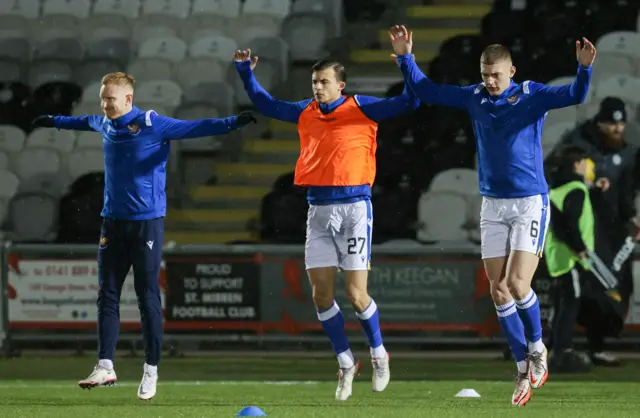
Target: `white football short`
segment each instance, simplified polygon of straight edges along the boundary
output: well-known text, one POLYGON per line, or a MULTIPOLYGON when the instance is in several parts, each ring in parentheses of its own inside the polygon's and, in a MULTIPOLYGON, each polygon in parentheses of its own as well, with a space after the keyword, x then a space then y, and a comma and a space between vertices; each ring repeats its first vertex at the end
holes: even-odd
POLYGON ((305 247, 305 261, 306 269, 334 266, 347 271, 370 269, 372 226, 373 221, 372 206, 369 200, 352 203, 325 205, 320 206, 310 205, 308 212, 307 225, 307 235, 305 247))
POLYGON ((550 219, 548 194, 527 197, 506 199, 483 197, 480 218, 481 242, 482 259, 506 256, 513 250, 524 251, 536 254, 541 258, 544 247, 544 242, 550 219))

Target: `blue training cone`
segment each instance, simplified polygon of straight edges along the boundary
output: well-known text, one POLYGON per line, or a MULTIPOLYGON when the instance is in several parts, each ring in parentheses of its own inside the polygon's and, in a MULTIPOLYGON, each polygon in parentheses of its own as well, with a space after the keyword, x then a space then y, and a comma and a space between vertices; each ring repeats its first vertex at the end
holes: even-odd
POLYGON ((258 407, 256 406, 248 406, 241 410, 237 415, 239 417, 244 416, 242 417, 259 416, 267 416, 267 414, 258 407))

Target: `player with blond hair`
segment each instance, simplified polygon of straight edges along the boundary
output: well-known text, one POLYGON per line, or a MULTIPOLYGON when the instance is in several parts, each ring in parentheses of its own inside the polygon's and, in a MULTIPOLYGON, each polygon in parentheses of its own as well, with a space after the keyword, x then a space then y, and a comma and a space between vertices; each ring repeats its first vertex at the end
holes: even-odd
POLYGON ((541 141, 543 124, 548 111, 582 103, 586 97, 591 76, 591 67, 596 55, 596 48, 585 38, 576 42, 575 49, 578 66, 576 78, 572 84, 554 87, 531 81, 517 83, 512 80, 516 72, 508 48, 495 44, 486 47, 479 60, 482 83, 464 87, 436 84, 425 76, 416 65, 412 52, 412 33, 404 26, 393 26, 389 32, 395 58, 399 63, 406 83, 424 103, 454 107, 467 110, 471 118, 478 150, 478 166, 480 193, 483 197, 480 219, 482 257, 490 285, 490 292, 496 308, 498 319, 516 362, 518 371, 512 405, 522 406, 529 401, 532 388, 540 388, 547 380, 547 349, 543 343, 539 303, 531 283, 544 247, 544 241, 550 217, 549 210, 548 186, 544 174, 541 141))
POLYGON ((119 303, 122 287, 129 270, 133 267, 135 291, 138 299, 145 350, 143 377, 138 389, 138 398, 148 400, 155 396, 158 377, 157 370, 162 348, 163 320, 159 282, 164 236, 164 218, 166 214, 166 169, 171 141, 225 134, 257 120, 249 113, 220 119, 181 120, 159 115, 153 110, 141 110, 134 105, 135 78, 120 71, 103 76, 99 93, 103 116, 93 115, 75 117, 46 115, 36 118, 32 124, 34 128, 42 127, 81 131, 95 131, 101 134, 104 150, 105 172, 104 206, 101 213, 102 223, 97 257, 99 285, 97 305, 98 363, 90 375, 78 383, 81 388, 88 388, 115 383, 117 379, 113 364, 119 331, 119 303))
POLYGON ((418 101, 407 88, 400 96, 383 99, 363 95, 346 96, 343 92, 346 86, 346 70, 342 64, 333 60, 320 60, 311 69, 311 83, 313 98, 295 102, 288 102, 275 99, 259 84, 253 73, 259 57, 251 57, 251 50, 237 50, 234 56, 236 67, 249 97, 260 112, 269 117, 291 123, 297 124, 301 150, 295 169, 295 184, 307 188, 307 199, 309 204, 305 250, 305 263, 319 320, 331 343, 339 363, 339 381, 335 396, 337 400, 345 400, 351 396, 353 380, 360 370, 360 364, 353 355, 346 335, 344 318, 339 306, 334 299, 336 274, 339 268, 344 272, 344 282, 346 293, 368 339, 373 369, 372 390, 378 392, 385 390, 390 378, 389 357, 383 345, 377 305, 367 292, 368 271, 370 267, 373 216, 371 201, 371 190, 376 172, 376 137, 378 122, 417 109, 418 101))

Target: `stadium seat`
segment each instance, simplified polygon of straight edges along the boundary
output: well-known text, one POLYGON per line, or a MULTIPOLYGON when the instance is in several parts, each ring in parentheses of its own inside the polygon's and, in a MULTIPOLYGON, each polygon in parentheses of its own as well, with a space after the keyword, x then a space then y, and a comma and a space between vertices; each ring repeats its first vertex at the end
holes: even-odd
POLYGON ((135 77, 137 83, 153 80, 169 80, 173 79, 174 66, 172 62, 159 58, 147 58, 145 59, 138 59, 130 63, 127 68, 127 72, 135 77))
POLYGON ((409 239, 415 237, 416 233, 417 203, 417 194, 411 190, 408 177, 403 176, 398 183, 390 187, 383 188, 381 192, 375 192, 372 198, 372 203, 374 210, 374 217, 372 243, 376 244, 396 238, 409 239))
POLYGON ((181 86, 186 89, 194 85, 206 82, 222 82, 226 80, 231 66, 233 54, 239 48, 234 40, 223 35, 211 35, 206 37, 200 38, 191 43, 189 47, 189 57, 176 69, 176 77, 181 86))
POLYGON ((10 167, 10 158, 8 154, 8 153, 0 151, 0 170, 8 170, 10 167))
POLYGON ((282 25, 281 32, 281 36, 288 45, 291 50, 291 57, 293 61, 304 62, 309 62, 316 61, 318 57, 326 55, 326 44, 332 32, 332 29, 326 16, 322 13, 296 12, 286 17, 282 25))
POLYGON ((577 127, 576 121, 566 121, 564 122, 558 122, 553 124, 545 123, 542 135, 542 145, 544 156, 545 157, 553 153, 556 146, 565 135, 577 127))
POLYGON ((88 46, 87 51, 87 58, 94 59, 109 60, 117 63, 121 67, 125 69, 132 54, 131 47, 129 39, 122 37, 117 38, 106 38, 95 41, 88 46))
POLYGON ((20 183, 19 179, 15 174, 10 171, 6 169, 0 169, 0 199, 6 201, 12 198, 18 190, 20 183))
POLYGON ((26 141, 26 137, 25 132, 21 129, 15 126, 9 125, 0 125, 0 151, 6 152, 10 154, 15 154, 21 151, 24 147, 26 141))
POLYGON ((17 83, 22 81, 22 71, 21 67, 19 63, 13 60, 0 59, 0 83, 13 82, 17 83))
POLYGON ((33 52, 34 59, 45 60, 49 59, 70 62, 79 62, 84 56, 84 44, 76 37, 64 37, 64 33, 60 38, 50 38, 37 45, 36 46, 33 52))
POLYGON ((14 60, 23 63, 29 61, 31 58, 31 48, 30 43, 25 34, 18 30, 0 30, 0 59, 14 60))
POLYGON ((183 105, 208 105, 216 108, 219 115, 232 115, 235 103, 235 93, 233 89, 229 84, 220 82, 221 83, 204 83, 196 85, 187 90, 184 95, 183 100, 183 105))
POLYGON ((469 200, 468 213, 468 221, 467 226, 468 234, 468 238, 472 243, 480 244, 481 239, 480 226, 481 211, 483 199, 483 197, 479 195, 473 197, 469 200))
POLYGON ((17 193, 45 193, 57 198, 61 197, 66 191, 69 181, 68 177, 63 173, 56 173, 52 175, 51 173, 46 173, 42 174, 39 174, 32 176, 19 184, 17 191, 17 193))
MULTIPOLYGON (((31 114, 29 110, 29 101, 31 94, 31 90, 26 84, 18 82, 4 82, 0 81, 0 125, 7 124, 15 125, 26 131, 30 129, 31 118, 31 114)), ((0 68, 3 66, 0 60, 0 68)))
POLYGON ((96 80, 101 80, 104 75, 112 72, 125 70, 127 68, 122 66, 117 62, 109 60, 97 59, 85 59, 82 63, 73 69, 73 79, 82 89, 96 82, 96 80))
POLYGON ((103 139, 100 133, 96 132, 89 131, 87 132, 79 132, 77 138, 75 145, 75 149, 78 150, 86 149, 103 150, 103 139))
POLYGON ((297 0, 292 3, 290 14, 306 13, 321 14, 325 17, 331 32, 339 36, 342 31, 342 24, 344 17, 344 6, 342 0, 297 0))
MULTIPOLYGON (((595 45, 598 51, 598 61, 603 57, 607 57, 607 60, 613 65, 615 62, 613 57, 617 57, 626 73, 626 67, 630 65, 633 69, 632 75, 637 74, 638 66, 640 63, 640 34, 636 32, 626 31, 615 31, 607 34, 599 38, 595 45), (628 64, 623 61, 630 61, 628 64)), ((609 67, 610 70, 614 69, 620 71, 617 67, 609 67)))
POLYGON ((595 95, 594 99, 598 101, 607 97, 618 97, 627 103, 627 109, 632 118, 636 118, 636 114, 640 100, 640 78, 628 76, 616 76, 600 81, 595 87, 595 95))
POLYGON ((206 0, 194 0, 191 14, 186 20, 180 36, 188 42, 192 42, 199 38, 211 36, 216 33, 228 36, 232 36, 240 26, 238 20, 240 15, 241 5, 241 0, 220 0, 216 1, 206 0))
POLYGON ((83 38, 92 41, 96 39, 93 35, 97 30, 107 28, 114 31, 122 36, 131 37, 131 23, 139 17, 140 0, 96 0, 93 7, 92 15, 83 21, 83 38))
POLYGON ((53 82, 68 82, 72 80, 72 76, 73 74, 71 66, 62 61, 54 60, 45 60, 43 61, 33 61, 29 67, 27 78, 28 84, 34 89, 42 85, 53 82))
MULTIPOLYGON (((71 113, 72 116, 95 115, 98 115, 102 113, 99 101, 85 102, 82 101, 74 107, 71 113)), ((99 92, 98 90, 94 92, 95 97, 99 97, 99 92)), ((87 94, 87 90, 86 87, 83 94, 87 94)))
POLYGON ((145 0, 142 4, 142 12, 134 26, 134 37, 138 43, 150 38, 144 32, 148 32, 150 28, 161 28, 168 35, 170 31, 172 36, 177 36, 180 32, 184 24, 184 20, 188 17, 191 6, 190 0, 145 0))
POLYGON ((14 163, 14 171, 22 182, 33 176, 40 174, 54 174, 60 172, 61 163, 61 159, 58 152, 49 148, 25 148, 16 155, 14 163))
POLYGON ((0 1, 0 27, 4 30, 11 29, 15 29, 26 32, 31 24, 37 20, 40 14, 40 0, 17 0, 13 1, 0 1))
POLYGON ((429 187, 429 193, 442 192, 456 192, 465 196, 474 196, 478 194, 478 173, 474 170, 463 168, 452 168, 438 173, 433 179, 429 187))
POLYGON ((619 75, 630 76, 634 76, 637 72, 637 67, 636 63, 628 58, 626 55, 606 53, 602 55, 598 54, 597 58, 593 65, 591 83, 594 85, 608 78, 619 75))
POLYGON ((39 19, 38 24, 31 27, 36 31, 36 37, 40 39, 45 39, 49 37, 45 34, 51 30, 63 28, 68 31, 80 36, 81 32, 81 22, 90 15, 91 5, 90 0, 44 0, 42 7, 42 14, 39 19))
POLYGON ((252 47, 252 51, 255 55, 260 57, 260 63, 261 65, 265 63, 275 67, 276 77, 273 83, 284 83, 288 79, 290 64, 290 54, 289 47, 285 41, 279 37, 269 37, 267 38, 259 38, 253 39, 251 43, 252 47))
POLYGON ((85 174, 93 172, 100 172, 104 171, 104 154, 102 150, 86 148, 77 148, 70 156, 68 162, 67 170, 70 178, 74 180, 85 174))
POLYGON ((419 228, 417 234, 417 240, 426 243, 431 243, 443 241, 466 241, 468 238, 468 233, 464 228, 467 221, 468 207, 467 199, 463 195, 453 192, 442 191, 438 192, 430 192, 422 194, 419 199, 417 212, 419 228))
POLYGON ((51 129, 44 129, 40 128, 32 131, 26 140, 26 148, 50 148, 57 151, 62 155, 71 152, 74 148, 76 139, 74 131, 51 129))
POLYGON ((100 110, 99 106, 101 102, 99 94, 101 87, 101 80, 94 81, 94 82, 84 87, 83 92, 81 99, 81 105, 95 105, 96 109, 90 114, 94 114, 99 110, 100 110))
POLYGON ((8 213, 8 220, 10 223, 10 239, 17 242, 48 242, 53 240, 56 234, 55 231, 58 215, 58 203, 56 197, 46 193, 26 193, 22 194, 16 194, 10 201, 8 213))
POLYGON ((162 59, 175 64, 182 62, 185 58, 187 54, 187 46, 184 41, 176 37, 156 37, 144 41, 140 46, 138 52, 138 59, 162 59))
POLYGON ((549 110, 545 119, 545 124, 554 124, 567 122, 571 122, 575 123, 578 119, 578 107, 574 106, 562 108, 549 110))
POLYGON ((143 109, 148 108, 150 109, 156 106, 161 106, 172 111, 180 105, 182 98, 182 89, 174 82, 167 80, 156 80, 154 81, 146 81, 137 86, 136 87, 135 102, 137 106, 143 109))
POLYGON ((272 36, 278 36, 281 24, 290 11, 291 7, 291 0, 245 0, 242 10, 242 27, 248 28, 259 27, 267 31, 272 36))

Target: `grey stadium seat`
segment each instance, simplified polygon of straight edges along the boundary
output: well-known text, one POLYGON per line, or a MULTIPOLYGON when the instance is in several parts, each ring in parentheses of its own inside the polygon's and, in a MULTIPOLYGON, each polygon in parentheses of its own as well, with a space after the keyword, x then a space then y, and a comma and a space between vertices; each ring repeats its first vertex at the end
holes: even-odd
POLYGON ((260 58, 261 63, 268 62, 275 67, 279 75, 278 82, 287 82, 290 65, 289 45, 280 37, 269 37, 267 38, 258 38, 253 40, 251 44, 252 53, 260 58))
POLYGON ((34 58, 43 60, 46 59, 53 59, 65 61, 80 61, 84 55, 84 46, 82 42, 76 38, 59 38, 49 40, 37 45, 34 51, 34 58))
POLYGON ((58 173, 53 175, 49 174, 40 174, 33 176, 19 184, 17 191, 17 193, 43 193, 59 198, 65 194, 70 184, 69 178, 63 173, 58 173))
POLYGON ((22 80, 22 70, 20 65, 17 61, 0 59, 0 80, 6 82, 13 82, 22 80))
POLYGON ((50 82, 69 82, 72 78, 72 68, 66 63, 61 61, 51 60, 47 60, 43 61, 35 61, 30 65, 28 75, 27 77, 28 83, 32 88, 36 88, 41 85, 50 82))
POLYGON ((24 147, 26 140, 26 136, 24 132, 19 128, 15 126, 11 125, 0 125, 0 150, 8 153, 13 154, 20 152, 24 147))
POLYGON ((9 231, 8 237, 14 241, 33 242, 52 241, 55 237, 55 230, 58 218, 58 199, 50 194, 46 193, 21 193, 15 195, 10 201, 8 213, 9 231))
POLYGON ((16 156, 14 164, 14 171, 22 182, 33 176, 41 174, 54 174, 60 172, 61 160, 59 153, 53 149, 45 148, 25 148, 16 156))
POLYGON ((318 13, 296 13, 287 17, 282 26, 282 36, 289 46, 291 50, 291 56, 294 61, 314 61, 325 55, 326 42, 330 35, 331 28, 325 15, 318 13))
POLYGON ((196 85, 187 90, 184 95, 183 100, 184 105, 194 105, 199 104, 214 106, 219 113, 225 117, 232 113, 235 105, 235 93, 233 89, 228 83, 221 82, 215 83, 204 83, 196 85))
POLYGON ((17 29, 26 32, 31 23, 36 22, 40 13, 40 0, 16 0, 12 1, 0 1, 0 28, 7 29, 17 29))
POLYGON ((289 14, 304 13, 315 13, 324 15, 327 19, 333 33, 337 35, 341 34, 341 30, 344 18, 344 6, 342 0, 297 0, 292 4, 291 13, 289 14))
POLYGON ((201 37, 211 35, 214 31, 229 36, 236 32, 241 6, 240 0, 194 0, 191 14, 186 20, 181 33, 182 38, 191 42, 201 37))
POLYGON ((9 59, 24 63, 31 59, 31 48, 29 40, 25 37, 17 36, 17 32, 12 35, 8 33, 2 34, 0 32, 0 59, 9 59))
POLYGON ((108 59, 117 62, 123 69, 128 63, 132 53, 129 39, 120 37, 122 38, 109 38, 96 41, 90 44, 87 50, 87 57, 95 59, 108 59))
POLYGON ((118 62, 108 60, 96 59, 88 59, 83 61, 80 65, 74 68, 73 77, 74 82, 83 88, 101 79, 107 73, 118 71, 123 71, 126 67, 121 66, 118 62))

